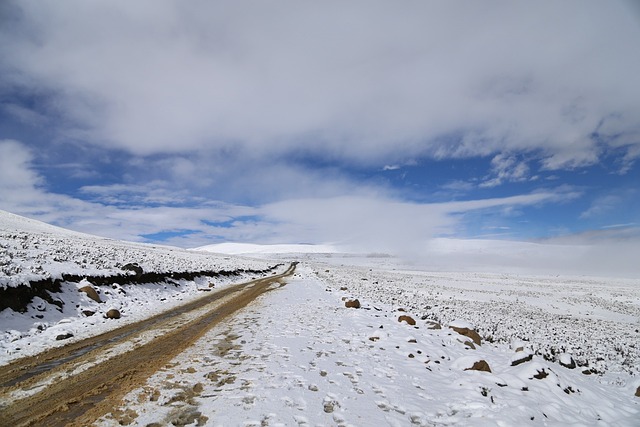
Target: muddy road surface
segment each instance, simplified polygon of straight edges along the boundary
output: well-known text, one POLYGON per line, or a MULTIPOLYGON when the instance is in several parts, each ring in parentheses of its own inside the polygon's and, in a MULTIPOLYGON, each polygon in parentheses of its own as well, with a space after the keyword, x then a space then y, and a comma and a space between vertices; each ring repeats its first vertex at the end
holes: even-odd
POLYGON ((113 408, 127 392, 143 384, 146 379, 191 345, 213 326, 247 305, 260 295, 283 284, 286 277, 292 275, 295 270, 295 262, 282 274, 224 288, 168 312, 103 334, 31 357, 21 359, 0 368, 0 426, 87 426, 113 408))

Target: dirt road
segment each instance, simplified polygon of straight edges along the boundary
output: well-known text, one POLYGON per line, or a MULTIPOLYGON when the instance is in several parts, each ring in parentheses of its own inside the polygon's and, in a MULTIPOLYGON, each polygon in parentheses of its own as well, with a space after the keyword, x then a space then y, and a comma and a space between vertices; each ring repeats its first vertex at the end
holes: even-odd
POLYGON ((296 270, 293 263, 285 273, 225 288, 164 314, 85 340, 32 357, 22 359, 0 368, 0 426, 42 425, 51 426, 86 426, 113 408, 128 391, 143 384, 146 379, 191 345, 212 327, 279 283, 296 270))

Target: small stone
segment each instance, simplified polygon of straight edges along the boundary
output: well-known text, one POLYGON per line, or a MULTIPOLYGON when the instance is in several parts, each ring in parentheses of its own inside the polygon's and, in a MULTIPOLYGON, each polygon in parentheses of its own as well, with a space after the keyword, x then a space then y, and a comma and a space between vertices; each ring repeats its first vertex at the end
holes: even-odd
POLYGON ((428 329, 433 330, 438 330, 442 329, 440 323, 431 321, 426 322, 429 324, 428 329))
POLYGON ((564 367, 570 369, 574 369, 576 368, 576 364, 573 358, 566 354, 562 354, 559 360, 559 364, 564 367))
POLYGON ((345 307, 348 308, 353 308, 357 309, 361 307, 361 305, 358 299, 353 299, 355 300, 347 300, 345 303, 345 307))
POLYGON ((399 316, 398 321, 399 322, 403 322, 403 321, 412 326, 416 324, 416 321, 411 317, 407 315, 406 315, 399 316))
POLYGON ((533 359, 533 355, 531 354, 528 355, 517 359, 516 359, 511 362, 511 366, 517 366, 523 363, 531 361, 533 359))
POLYGON ((488 364, 485 360, 480 360, 476 362, 475 362, 471 368, 469 368, 465 369, 465 371, 469 370, 473 370, 487 372, 491 373, 492 372, 489 365, 488 364))
POLYGON ((95 311, 89 310, 83 310, 82 313, 84 316, 89 317, 93 316, 95 313, 95 311))
POLYGON ((111 319, 118 319, 121 317, 121 313, 116 309, 111 309, 106 312, 106 318, 111 319))
POLYGON ((95 289, 91 286, 87 285, 80 288, 79 287, 79 291, 84 293, 91 299, 96 302, 100 303, 102 302, 100 298, 95 289))
POLYGON ((640 386, 638 386, 635 393, 635 397, 640 397, 640 386))
POLYGON ((60 341, 61 340, 65 340, 70 338, 74 336, 72 333, 68 333, 64 334, 61 334, 56 336, 56 340, 60 341))
POLYGON ((475 344, 480 345, 481 345, 481 338, 478 333, 474 330, 473 329, 450 326, 450 330, 451 329, 458 333, 471 339, 475 344))

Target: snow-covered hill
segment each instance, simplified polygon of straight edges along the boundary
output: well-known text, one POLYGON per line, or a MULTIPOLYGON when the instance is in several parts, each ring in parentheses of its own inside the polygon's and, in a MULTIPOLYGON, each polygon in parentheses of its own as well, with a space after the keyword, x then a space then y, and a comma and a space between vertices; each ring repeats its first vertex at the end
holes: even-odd
POLYGON ((200 289, 212 285, 218 287, 271 273, 280 262, 242 257, 190 251, 178 248, 118 241, 70 231, 6 212, 0 210, 0 365, 18 357, 36 353, 50 347, 90 336, 171 308, 201 295, 200 289), (112 309, 118 310, 122 317, 117 323, 105 318, 105 314, 112 309), (93 298, 78 289, 88 287, 95 291, 93 298))

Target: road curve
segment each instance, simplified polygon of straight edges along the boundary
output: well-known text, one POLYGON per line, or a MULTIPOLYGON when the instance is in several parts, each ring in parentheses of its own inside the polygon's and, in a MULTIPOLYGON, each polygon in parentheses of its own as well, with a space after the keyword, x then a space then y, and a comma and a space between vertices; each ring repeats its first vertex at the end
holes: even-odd
POLYGON ((295 272, 295 262, 284 273, 224 288, 163 314, 81 341, 34 356, 22 359, 0 368, 0 426, 86 426, 111 409, 130 390, 144 383, 146 379, 191 345, 207 331, 222 320, 247 305, 257 297, 273 288, 273 283, 280 283, 295 272))

